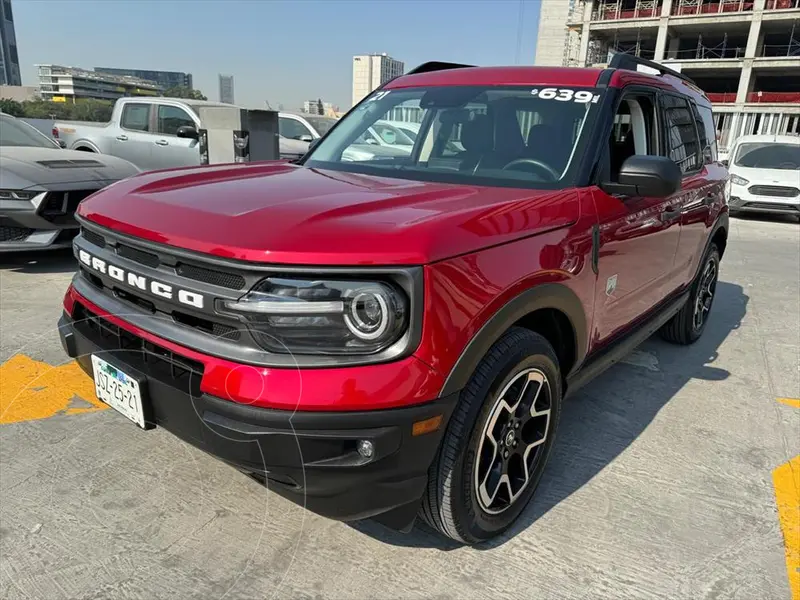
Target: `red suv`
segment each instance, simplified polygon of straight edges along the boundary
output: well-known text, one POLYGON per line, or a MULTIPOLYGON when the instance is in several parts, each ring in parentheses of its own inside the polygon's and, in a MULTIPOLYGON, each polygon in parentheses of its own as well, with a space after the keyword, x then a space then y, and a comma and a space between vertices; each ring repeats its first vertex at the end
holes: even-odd
POLYGON ((687 78, 655 64, 620 55, 605 69, 515 67, 485 68, 431 62, 384 85, 351 110, 299 161, 222 165, 139 174, 100 191, 79 205, 81 232, 73 244, 80 267, 66 295, 60 327, 64 348, 94 379, 98 396, 144 429, 159 426, 227 462, 281 494, 324 516, 344 520, 370 518, 404 531, 418 515, 445 535, 470 544, 504 531, 527 506, 540 479, 557 430, 563 399, 656 331, 672 342, 690 344, 704 331, 729 230, 723 190, 728 172, 717 161, 711 107, 705 95, 687 78), (418 121, 413 144, 396 139, 379 121, 418 121), (368 142, 369 129, 388 132, 383 146, 368 142))

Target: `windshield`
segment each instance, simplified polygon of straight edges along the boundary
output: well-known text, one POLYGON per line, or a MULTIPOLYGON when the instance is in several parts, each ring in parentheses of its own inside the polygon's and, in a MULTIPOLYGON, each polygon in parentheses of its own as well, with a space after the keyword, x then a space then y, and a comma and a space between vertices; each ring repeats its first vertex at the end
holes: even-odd
POLYGON ((740 146, 736 156, 735 165, 747 168, 755 168, 789 170, 800 170, 800 144, 759 142, 757 143, 745 143, 740 146))
POLYGON ((317 132, 320 136, 324 136, 333 126, 337 121, 337 119, 326 117, 314 117, 303 115, 305 119, 317 132))
POLYGON ((571 88, 548 88, 480 86, 445 86, 377 91, 344 118, 336 128, 312 150, 304 164, 312 167, 421 180, 471 184, 525 187, 560 188, 570 185, 572 168, 589 116, 594 114, 600 95, 598 90, 571 88), (385 121, 399 121, 403 115, 413 115, 418 132, 413 139, 385 121), (390 128, 393 136, 391 143, 382 136, 390 128), (383 140, 369 141, 375 131, 383 140))
POLYGON ((5 147, 25 147, 56 148, 59 147, 35 128, 20 120, 3 114, 0 118, 0 146, 5 147))

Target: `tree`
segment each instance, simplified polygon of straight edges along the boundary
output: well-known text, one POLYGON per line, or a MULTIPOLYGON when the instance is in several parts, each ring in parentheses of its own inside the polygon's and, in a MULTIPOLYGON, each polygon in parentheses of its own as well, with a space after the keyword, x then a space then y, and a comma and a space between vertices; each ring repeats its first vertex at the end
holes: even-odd
POLYGON ((207 97, 198 90, 189 88, 184 86, 175 86, 164 91, 163 96, 167 97, 188 99, 199 100, 207 100, 207 97))
POLYGON ((71 106, 70 115, 71 120, 106 122, 110 120, 113 109, 114 103, 110 101, 94 99, 84 99, 78 101, 71 106))
POLYGON ((8 114, 15 117, 20 117, 24 116, 24 110, 23 106, 20 102, 10 99, 4 98, 0 100, 0 112, 8 114))

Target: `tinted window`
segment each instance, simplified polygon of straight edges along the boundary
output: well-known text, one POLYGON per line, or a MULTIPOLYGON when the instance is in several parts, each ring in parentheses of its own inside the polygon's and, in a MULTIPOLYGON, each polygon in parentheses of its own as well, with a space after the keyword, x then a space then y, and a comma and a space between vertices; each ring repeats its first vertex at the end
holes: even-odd
POLYGON ((736 154, 735 165, 750 168, 778 169, 787 170, 800 170, 800 145, 775 143, 765 142, 767 143, 745 143, 740 146, 736 154))
POLYGON ((126 129, 141 131, 149 131, 149 125, 150 105, 144 104, 135 104, 129 103, 124 105, 121 121, 121 126, 126 129))
POLYGON ((184 126, 188 126, 195 127, 195 123, 186 111, 178 107, 163 105, 159 105, 157 117, 158 125, 158 132, 168 135, 176 135, 179 127, 184 126))
POLYGON ((280 135, 290 139, 298 139, 302 136, 311 136, 312 134, 310 130, 303 124, 297 120, 285 117, 279 117, 279 129, 280 135))
POLYGON ((56 144, 33 127, 15 118, 3 115, 0 119, 0 146, 29 147, 56 148, 56 144))
POLYGON ((664 111, 669 156, 681 169, 683 173, 693 172, 702 164, 699 141, 694 117, 686 100, 673 96, 666 96, 661 99, 664 111))
POLYGON ((717 161, 717 150, 716 131, 714 126, 713 115, 710 108, 700 106, 692 105, 695 115, 696 124, 700 139, 704 164, 709 164, 717 161))

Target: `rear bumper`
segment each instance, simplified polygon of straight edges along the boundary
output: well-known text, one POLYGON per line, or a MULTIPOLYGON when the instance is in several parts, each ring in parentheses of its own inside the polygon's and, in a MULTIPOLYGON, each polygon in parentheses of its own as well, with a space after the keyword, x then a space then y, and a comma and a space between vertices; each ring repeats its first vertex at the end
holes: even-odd
POLYGON ((354 412, 295 412, 254 407, 208 395, 170 376, 170 369, 157 370, 143 358, 143 351, 112 349, 102 335, 65 313, 59 321, 61 339, 65 352, 77 361, 87 374, 92 375, 91 355, 96 352, 123 371, 146 381, 146 402, 149 407, 148 421, 169 431, 181 439, 243 471, 283 496, 321 515, 338 520, 354 520, 373 517, 391 527, 403 529, 412 524, 427 482, 427 470, 433 459, 458 395, 405 408, 354 412), (437 431, 419 436, 412 436, 412 424, 442 414, 441 425, 437 431), (359 440, 371 441, 374 451, 372 458, 365 458, 356 450, 359 440))

